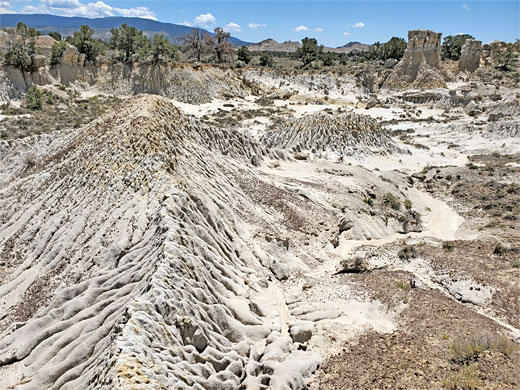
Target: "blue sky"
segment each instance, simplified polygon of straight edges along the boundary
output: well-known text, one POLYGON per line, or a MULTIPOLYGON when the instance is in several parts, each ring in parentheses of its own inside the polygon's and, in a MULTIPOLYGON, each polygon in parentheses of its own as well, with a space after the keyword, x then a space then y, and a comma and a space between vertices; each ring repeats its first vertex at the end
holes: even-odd
POLYGON ((223 27, 237 37, 246 41, 256 42, 270 37, 278 41, 298 40, 311 35, 327 46, 339 46, 351 41, 370 43, 377 41, 383 42, 394 36, 406 37, 409 29, 424 28, 442 32, 443 36, 460 33, 470 33, 485 43, 496 39, 510 41, 520 37, 520 1, 458 1, 454 0, 434 1, 419 0, 397 1, 295 1, 256 1, 250 0, 218 1, 125 0, 0 0, 0 12, 50 13, 55 15, 96 17, 111 16, 133 16, 153 18, 159 21, 201 26, 210 30, 217 26, 223 27))

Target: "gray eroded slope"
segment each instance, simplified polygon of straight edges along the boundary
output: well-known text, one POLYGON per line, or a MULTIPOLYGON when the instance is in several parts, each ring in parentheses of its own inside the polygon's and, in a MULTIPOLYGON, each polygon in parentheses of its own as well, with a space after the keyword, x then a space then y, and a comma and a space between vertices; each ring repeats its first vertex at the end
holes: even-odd
POLYGON ((260 147, 249 138, 220 129, 208 128, 184 118, 165 98, 141 95, 124 102, 115 110, 85 128, 52 138, 47 136, 32 144, 17 143, 4 149, 1 174, 0 253, 5 264, 0 291, 0 323, 3 333, 0 342, 0 369, 7 380, 0 385, 23 389, 61 389, 84 388, 108 389, 151 388, 209 388, 236 389, 242 384, 253 386, 270 383, 271 374, 290 364, 292 374, 275 378, 272 383, 277 388, 294 387, 317 366, 317 358, 295 350, 290 339, 281 335, 279 323, 266 321, 264 312, 252 303, 252 297, 261 294, 267 285, 260 262, 252 254, 245 259, 237 250, 245 246, 246 233, 232 211, 237 201, 254 211, 252 204, 224 172, 247 176, 251 159, 261 159, 260 147), (254 343, 267 339, 268 346, 260 353, 256 351, 254 343), (283 363, 304 359, 305 364, 283 363))

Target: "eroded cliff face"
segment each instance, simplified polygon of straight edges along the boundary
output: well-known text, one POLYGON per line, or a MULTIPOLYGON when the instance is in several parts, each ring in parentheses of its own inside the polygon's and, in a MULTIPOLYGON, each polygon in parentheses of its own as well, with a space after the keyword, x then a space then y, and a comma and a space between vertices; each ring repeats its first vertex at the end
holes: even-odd
POLYGON ((477 40, 468 39, 462 47, 461 50, 461 55, 459 61, 459 70, 462 71, 473 72, 479 68, 480 64, 480 60, 482 52, 482 42, 477 40))
POLYGON ((396 66, 390 75, 385 84, 392 87, 423 87, 428 88, 445 86, 445 77, 441 65, 440 51, 441 39, 442 34, 429 30, 412 30, 408 32, 408 43, 403 58, 396 66))
POLYGON ((42 65, 34 72, 25 72, 10 66, 4 67, 0 72, 0 82, 3 86, 0 100, 7 100, 20 98, 30 86, 61 85, 81 91, 94 90, 124 96, 146 93, 159 95, 175 99, 182 102, 194 104, 206 103, 216 98, 230 96, 244 96, 249 92, 247 87, 237 73, 232 70, 211 66, 164 64, 153 65, 146 63, 123 64, 105 61, 95 64, 85 62, 85 58, 74 50, 67 49, 60 63, 53 65, 42 65))

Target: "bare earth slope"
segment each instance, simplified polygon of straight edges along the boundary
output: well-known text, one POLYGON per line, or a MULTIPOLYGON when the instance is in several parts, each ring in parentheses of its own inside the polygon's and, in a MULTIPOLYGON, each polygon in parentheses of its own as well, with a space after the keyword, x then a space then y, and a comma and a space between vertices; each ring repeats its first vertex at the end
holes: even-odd
MULTIPOLYGON (((2 387, 19 384, 16 388, 49 389, 83 388, 112 389, 146 383, 155 388, 236 388, 244 381, 265 381, 253 343, 270 336, 272 357, 291 353, 290 342, 284 339, 283 348, 276 347, 281 335, 273 324, 266 323, 249 308, 250 296, 260 293, 265 286, 258 261, 253 256, 246 261, 236 250, 246 244, 229 200, 243 198, 223 173, 224 169, 239 172, 247 167, 252 158, 261 158, 258 145, 250 139, 228 131, 206 128, 187 119, 164 98, 139 95, 80 131, 73 131, 57 139, 46 138, 28 148, 8 150, 2 160, 1 223, 2 285, 0 289, 2 336, 0 344, 2 387), (31 160, 16 158, 31 152, 31 160), (18 163, 5 165, 11 159, 17 159, 18 163)), ((302 372, 316 366, 316 358, 307 358, 307 363, 301 366, 302 372)), ((287 381, 300 380, 297 369, 287 381)))
MULTIPOLYGON (((463 82, 436 90, 396 92, 384 89, 372 95, 349 74, 179 67, 164 77, 176 87, 168 97, 129 94, 140 91, 120 77, 100 77, 87 84, 80 76, 66 86, 51 77, 42 89, 53 92, 56 102, 45 99, 43 111, 26 110, 15 101, 1 108, 0 158, 0 389, 209 389, 273 390, 417 389, 514 389, 520 387, 520 316, 519 208, 520 142, 518 135, 518 89, 463 82), (91 110, 82 122, 73 119, 91 110), (101 92, 119 95, 93 98, 101 92), (68 114, 53 116, 54 109, 68 114), (54 117, 59 127, 49 126, 54 117)), ((154 80, 147 71, 132 80, 151 86, 154 80)))

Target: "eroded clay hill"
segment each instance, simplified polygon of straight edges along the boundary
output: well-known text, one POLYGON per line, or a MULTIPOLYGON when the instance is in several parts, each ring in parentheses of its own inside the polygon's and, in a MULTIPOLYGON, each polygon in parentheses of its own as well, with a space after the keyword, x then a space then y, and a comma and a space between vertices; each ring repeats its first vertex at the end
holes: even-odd
POLYGON ((345 156, 364 155, 372 153, 390 153, 400 150, 376 120, 368 116, 348 112, 341 114, 332 114, 322 113, 307 115, 297 119, 289 120, 281 126, 274 126, 263 135, 262 142, 269 148, 289 149, 293 152, 309 152, 319 157, 328 155, 337 159, 341 159, 345 156))
POLYGON ((45 137, 33 144, 15 143, 2 156, 0 206, 0 250, 6 263, 2 269, 0 293, 0 325, 3 335, 0 344, 0 373, 2 384, 21 389, 130 389, 145 385, 149 388, 235 389, 245 382, 253 386, 271 382, 275 389, 300 381, 303 374, 316 368, 317 358, 296 350, 277 325, 265 319, 266 311, 253 301, 267 286, 259 260, 253 255, 241 255, 246 245, 247 232, 235 216, 236 206, 254 213, 254 207, 228 177, 230 172, 247 178, 251 159, 261 159, 260 147, 249 138, 225 130, 206 127, 186 118, 165 98, 142 95, 127 101, 86 128, 53 138, 45 137), (259 353, 254 344, 266 339, 269 345, 259 353), (295 360, 288 374, 283 362, 295 360))

